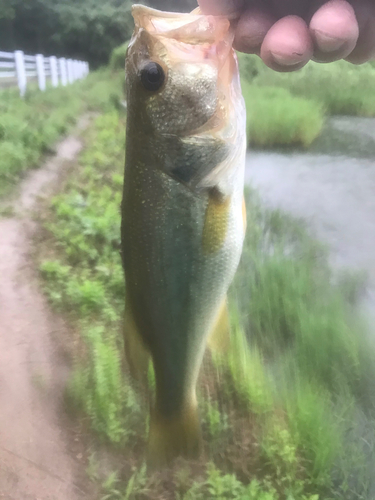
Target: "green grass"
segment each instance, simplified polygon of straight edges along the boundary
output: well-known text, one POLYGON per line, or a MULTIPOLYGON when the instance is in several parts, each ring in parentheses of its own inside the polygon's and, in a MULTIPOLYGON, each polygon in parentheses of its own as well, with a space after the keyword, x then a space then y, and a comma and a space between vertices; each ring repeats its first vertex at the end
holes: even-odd
POLYGON ((122 374, 122 338, 119 334, 124 301, 124 282, 119 252, 120 238, 119 231, 122 178, 120 174, 124 159, 124 129, 117 112, 113 111, 96 120, 96 133, 89 136, 90 145, 80 159, 80 175, 71 180, 65 193, 55 198, 52 205, 57 222, 48 223, 47 226, 63 260, 45 260, 41 266, 41 272, 47 283, 46 289, 51 302, 60 309, 72 315, 75 321, 79 321, 84 349, 74 353, 75 371, 68 389, 68 398, 71 404, 83 410, 90 418, 92 427, 104 438, 113 443, 126 443, 132 433, 130 422, 137 418, 139 404, 130 385, 124 385, 122 374))
POLYGON ((354 301, 360 287, 359 276, 346 274, 334 284, 334 276, 328 265, 324 248, 312 240, 300 224, 278 211, 254 210, 254 203, 250 197, 251 213, 249 233, 253 236, 246 239, 242 262, 233 287, 233 299, 240 313, 241 323, 252 345, 256 346, 267 358, 270 363, 276 363, 282 352, 282 362, 308 379, 314 380, 331 392, 339 391, 341 385, 353 394, 363 394, 365 381, 363 353, 363 336, 352 320, 350 303, 354 301))
MULTIPOLYGON (((361 276, 353 275, 334 276, 328 265, 325 250, 310 238, 302 225, 279 211, 266 211, 253 199, 257 196, 252 192, 248 214, 250 222, 241 264, 232 289, 232 302, 237 312, 236 328, 243 328, 249 341, 249 354, 242 354, 242 369, 236 353, 243 352, 238 347, 231 355, 230 371, 235 385, 247 394, 251 407, 259 407, 259 400, 273 403, 271 430, 274 425, 274 405, 281 405, 286 412, 287 428, 301 456, 304 469, 312 484, 324 484, 331 492, 332 497, 340 498, 345 476, 356 468, 356 460, 365 471, 366 459, 358 444, 347 438, 349 430, 359 424, 354 414, 359 411, 363 414, 368 426, 372 427, 375 401, 373 380, 375 363, 374 354, 366 339, 366 330, 355 312, 355 302, 363 280, 361 276), (254 376, 250 375, 252 370, 259 374, 257 380, 261 388, 254 392, 254 376), (348 448, 356 448, 355 459, 350 461, 348 448), (332 470, 335 470, 335 481, 332 480, 332 470)), ((356 485, 358 495, 364 491, 372 473, 367 472, 367 479, 356 485)))
POLYGON ((104 71, 91 74, 84 80, 69 86, 57 88, 48 88, 46 92, 41 92, 35 88, 30 88, 23 100, 19 96, 17 89, 0 90, 0 196, 8 192, 26 170, 36 167, 42 155, 52 151, 57 140, 63 135, 68 132, 82 113, 89 111, 103 111, 117 104, 120 99, 119 82, 123 75, 114 75, 111 80, 104 71))
POLYGON ((246 105, 247 115, 247 135, 249 145, 257 147, 280 146, 297 146, 308 147, 320 135, 324 122, 324 115, 322 107, 313 101, 294 96, 287 90, 279 87, 260 87, 250 84, 243 80, 242 89, 246 105))
POLYGON ((287 89, 293 94, 321 103, 326 109, 328 114, 334 115, 375 116, 375 98, 373 90, 375 81, 375 67, 369 63, 359 66, 355 66, 343 61, 329 64, 319 64, 311 62, 300 71, 293 74, 282 74, 266 69, 253 80, 254 84, 262 86, 267 85, 273 85, 287 89))
POLYGON ((218 356, 207 362, 202 373, 199 395, 206 448, 211 464, 197 468, 187 462, 169 471, 167 477, 146 473, 142 464, 148 420, 148 409, 131 384, 124 363, 121 327, 124 304, 124 284, 119 251, 120 207, 124 156, 124 126, 116 111, 98 117, 87 138, 87 147, 77 168, 61 194, 54 199, 46 215, 42 255, 46 255, 40 267, 46 292, 53 305, 68 316, 77 334, 71 341, 74 370, 68 389, 68 400, 72 408, 85 416, 96 434, 116 447, 126 447, 117 463, 117 470, 107 478, 98 476, 97 480, 103 482, 103 499, 142 499, 148 490, 157 498, 184 500, 214 499, 317 500, 368 498, 373 474, 364 441, 374 445, 373 428, 375 361, 365 339, 366 331, 354 313, 356 296, 361 281, 348 275, 338 280, 330 271, 324 249, 310 238, 301 224, 277 211, 264 211, 254 193, 248 193, 248 228, 242 261, 230 294, 233 335, 230 349, 225 358, 218 356))
POLYGON ((248 125, 249 144, 256 147, 293 146, 309 147, 322 131, 325 116, 336 115, 348 115, 370 117, 375 117, 375 95, 373 91, 375 84, 375 66, 369 63, 359 66, 355 66, 343 61, 327 64, 310 63, 300 71, 291 73, 278 73, 269 69, 255 56, 239 54, 240 69, 244 94, 249 118, 248 125))

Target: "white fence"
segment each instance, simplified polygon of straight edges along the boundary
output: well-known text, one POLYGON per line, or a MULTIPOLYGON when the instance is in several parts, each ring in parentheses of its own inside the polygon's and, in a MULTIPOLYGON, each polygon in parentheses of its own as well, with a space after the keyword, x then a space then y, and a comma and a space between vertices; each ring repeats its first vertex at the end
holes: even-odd
POLYGON ((28 81, 33 79, 37 79, 39 88, 43 92, 46 88, 46 83, 49 78, 52 86, 56 87, 60 84, 64 86, 70 84, 79 79, 85 78, 89 72, 89 65, 87 62, 63 58, 56 58, 55 56, 45 57, 41 54, 35 55, 25 55, 22 51, 8 52, 0 52, 0 87, 2 82, 10 84, 14 83, 18 85, 21 97, 25 95, 28 81))

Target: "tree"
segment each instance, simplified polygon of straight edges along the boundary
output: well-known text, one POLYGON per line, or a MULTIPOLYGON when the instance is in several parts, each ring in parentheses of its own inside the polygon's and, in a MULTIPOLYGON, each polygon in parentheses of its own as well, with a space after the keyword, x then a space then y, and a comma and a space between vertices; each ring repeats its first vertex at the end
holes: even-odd
POLYGON ((28 53, 43 53, 47 55, 57 55, 88 60, 94 67, 107 63, 112 50, 130 37, 132 26, 130 11, 131 0, 0 0, 0 50, 11 50, 20 49, 28 53))
MULTIPOLYGON (((12 50, 20 49, 29 54, 42 53, 47 56, 52 55, 83 59, 89 61, 94 68, 107 63, 113 49, 122 44, 130 38, 133 27, 133 22, 131 16, 131 0, 0 0, 0 50, 12 50)), ((162 10, 189 11, 197 6, 196 0, 143 0, 146 4, 162 10)))

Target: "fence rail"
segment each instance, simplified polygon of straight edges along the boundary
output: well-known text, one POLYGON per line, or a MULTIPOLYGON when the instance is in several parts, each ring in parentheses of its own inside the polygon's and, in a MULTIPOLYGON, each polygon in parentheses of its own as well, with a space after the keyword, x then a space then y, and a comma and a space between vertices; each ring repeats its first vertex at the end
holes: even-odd
POLYGON ((26 92, 28 80, 37 78, 39 89, 43 92, 46 88, 47 79, 51 81, 52 86, 56 87, 60 84, 64 86, 70 84, 79 79, 85 78, 89 72, 89 64, 84 61, 75 60, 63 58, 58 58, 54 56, 46 57, 40 54, 34 55, 25 55, 22 51, 8 52, 4 52, 0 51, 0 86, 2 81, 13 82, 18 85, 22 98, 26 92))

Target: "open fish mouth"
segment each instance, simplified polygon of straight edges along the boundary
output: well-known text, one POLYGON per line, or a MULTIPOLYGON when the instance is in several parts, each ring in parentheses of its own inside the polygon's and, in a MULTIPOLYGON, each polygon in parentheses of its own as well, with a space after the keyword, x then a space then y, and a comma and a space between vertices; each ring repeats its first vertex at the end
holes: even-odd
MULTIPOLYGON (((230 22, 223 16, 207 16, 200 13, 198 8, 191 13, 186 13, 164 12, 137 4, 132 6, 132 12, 135 22, 136 28, 141 28, 145 29, 151 34, 178 40, 185 43, 196 44, 207 43, 212 44, 223 39, 230 30, 230 22)), ((233 41, 233 33, 230 35, 233 41)))
POLYGON ((228 126, 228 122, 233 114, 233 105, 240 100, 242 96, 239 75, 237 57, 233 49, 234 31, 228 19, 223 16, 209 16, 201 14, 199 8, 190 13, 178 13, 161 11, 137 4, 131 8, 135 23, 134 41, 143 33, 147 33, 149 40, 153 40, 153 45, 163 46, 168 53, 168 58, 173 61, 183 61, 187 63, 207 63, 217 70, 217 111, 210 121, 202 127, 201 132, 211 128, 212 133, 228 126))
POLYGON ((142 29, 152 36, 163 41, 173 58, 199 62, 208 61, 215 65, 219 73, 218 84, 229 85, 238 72, 236 60, 232 46, 234 38, 234 32, 228 19, 223 16, 207 16, 200 13, 198 8, 191 13, 183 13, 165 12, 136 4, 131 8, 135 23, 135 34, 142 29))

